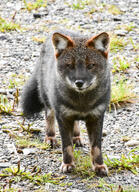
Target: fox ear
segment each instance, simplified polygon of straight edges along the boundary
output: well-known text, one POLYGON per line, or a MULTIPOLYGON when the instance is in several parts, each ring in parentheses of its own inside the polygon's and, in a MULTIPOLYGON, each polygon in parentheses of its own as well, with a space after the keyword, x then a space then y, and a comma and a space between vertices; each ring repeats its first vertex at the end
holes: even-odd
POLYGON ((61 54, 63 50, 69 47, 73 47, 74 45, 73 39, 72 41, 71 38, 68 36, 66 36, 62 34, 58 33, 54 33, 52 37, 52 41, 55 49, 56 55, 56 57, 60 56, 60 54, 61 54))
POLYGON ((92 47, 93 47, 98 50, 100 50, 100 51, 105 53, 109 51, 108 50, 110 40, 109 35, 105 32, 102 33, 92 38, 87 41, 87 46, 92 47))

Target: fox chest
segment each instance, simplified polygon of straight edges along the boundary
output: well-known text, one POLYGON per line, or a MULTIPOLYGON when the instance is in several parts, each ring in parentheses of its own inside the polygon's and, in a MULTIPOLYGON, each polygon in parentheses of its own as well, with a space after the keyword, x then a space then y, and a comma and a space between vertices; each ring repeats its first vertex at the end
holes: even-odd
POLYGON ((64 116, 68 118, 71 117, 75 117, 73 118, 82 120, 86 118, 88 116, 100 117, 102 113, 104 113, 106 107, 105 104, 101 103, 103 104, 100 104, 97 106, 93 108, 92 106, 92 108, 88 108, 88 111, 87 109, 85 110, 80 110, 72 109, 66 106, 62 105, 61 105, 60 109, 62 110, 60 110, 63 115, 64 116))

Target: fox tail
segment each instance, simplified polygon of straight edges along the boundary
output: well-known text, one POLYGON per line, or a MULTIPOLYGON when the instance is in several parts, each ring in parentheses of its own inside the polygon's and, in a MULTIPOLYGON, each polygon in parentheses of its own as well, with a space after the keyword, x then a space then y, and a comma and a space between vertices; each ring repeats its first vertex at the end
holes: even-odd
POLYGON ((23 114, 27 117, 31 117, 32 116, 36 113, 40 112, 43 108, 44 106, 42 102, 41 103, 41 99, 39 93, 38 87, 38 83, 35 77, 33 75, 28 81, 25 86, 23 90, 22 96, 21 99, 21 105, 23 110, 23 114))

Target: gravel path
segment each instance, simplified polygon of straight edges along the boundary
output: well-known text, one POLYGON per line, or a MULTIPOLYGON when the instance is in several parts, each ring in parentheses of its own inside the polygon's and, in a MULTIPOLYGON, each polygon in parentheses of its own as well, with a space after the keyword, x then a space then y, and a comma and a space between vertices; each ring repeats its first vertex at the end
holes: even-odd
MULTIPOLYGON (((0 94, 6 94, 12 103, 16 92, 17 87, 21 93, 24 80, 29 77, 36 62, 39 56, 41 47, 41 43, 34 41, 35 38, 42 39, 47 38, 47 34, 54 29, 59 27, 64 27, 85 33, 89 33, 96 34, 105 31, 111 35, 115 34, 119 37, 128 42, 126 47, 122 51, 114 53, 110 52, 110 63, 116 55, 124 56, 129 61, 131 65, 128 71, 125 75, 129 82, 134 83, 134 92, 139 93, 138 87, 139 77, 137 61, 137 50, 133 49, 133 45, 130 39, 137 45, 139 30, 138 26, 139 24, 139 4, 137 0, 104 0, 96 1, 97 5, 93 3, 87 6, 81 3, 82 9, 73 8, 73 4, 77 1, 63 0, 48 0, 47 6, 31 12, 26 10, 23 1, 19 0, 12 0, 4 1, 0 0, 0 17, 7 19, 8 21, 12 20, 21 25, 22 30, 0 33, 0 94), (112 12, 112 5, 118 6, 121 13, 116 14, 112 12), (132 30, 127 30, 125 26, 134 26, 132 30)), ((41 168, 41 173, 51 173, 54 178, 61 178, 60 184, 56 185, 49 182, 42 186, 35 185, 27 180, 12 182, 12 187, 17 191, 72 191, 76 192, 97 191, 113 191, 106 185, 110 185, 116 191, 119 185, 128 191, 139 191, 139 177, 131 172, 126 170, 120 172, 114 171, 107 177, 102 179, 95 176, 91 179, 84 179, 78 176, 73 173, 65 175, 59 172, 59 167, 61 163, 61 144, 59 135, 57 130, 57 134, 60 146, 53 150, 48 149, 46 150, 31 147, 19 148, 14 135, 22 136, 27 135, 20 125, 24 119, 18 115, 21 110, 19 105, 18 109, 15 105, 15 115, 8 115, 4 114, 0 116, 0 172, 5 168, 15 166, 16 168, 20 158, 21 168, 30 171, 36 166, 41 168), (102 189, 96 185, 98 181, 103 184, 102 189)), ((104 126, 103 149, 104 153, 111 159, 115 157, 119 159, 122 154, 128 155, 129 151, 139 145, 139 104, 136 102, 123 108, 106 113, 104 126)), ((28 123, 32 123, 32 128, 40 130, 39 134, 34 134, 32 138, 39 138, 42 142, 45 134, 45 120, 42 112, 36 119, 26 120, 25 125, 27 128, 28 123)), ((81 121, 81 129, 84 145, 83 149, 80 149, 84 155, 89 153, 89 146, 87 136, 84 125, 81 121)), ((0 177, 0 191, 6 191, 9 187, 9 178, 0 177)))

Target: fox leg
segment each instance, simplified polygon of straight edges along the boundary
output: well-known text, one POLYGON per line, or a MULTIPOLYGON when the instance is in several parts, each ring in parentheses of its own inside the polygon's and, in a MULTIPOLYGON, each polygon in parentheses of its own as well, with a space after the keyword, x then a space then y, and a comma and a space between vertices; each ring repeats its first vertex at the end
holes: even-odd
POLYGON ((106 176, 108 174, 108 170, 106 165, 103 163, 103 159, 101 149, 101 142, 102 132, 103 120, 103 116, 102 116, 98 118, 93 118, 91 117, 86 120, 86 124, 89 138, 90 142, 91 150, 91 156, 93 171, 95 171, 97 175, 102 176, 106 176))
POLYGON ((74 123, 74 127, 73 138, 73 144, 77 145, 75 146, 78 147, 82 147, 83 146, 80 136, 80 130, 79 125, 79 121, 75 121, 74 123))
POLYGON ((63 173, 69 172, 75 167, 74 163, 73 152, 73 147, 72 145, 73 141, 72 143, 73 131, 74 121, 61 118, 58 115, 57 120, 59 127, 60 132, 62 141, 62 148, 63 156, 63 160, 62 164, 60 168, 63 173))
POLYGON ((49 143, 52 148, 57 144, 55 136, 55 115, 53 110, 52 109, 50 110, 46 112, 45 111, 46 126, 46 132, 45 141, 48 145, 49 143))

